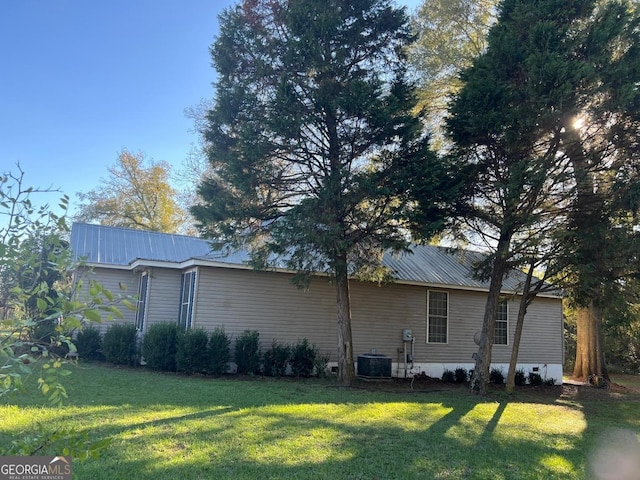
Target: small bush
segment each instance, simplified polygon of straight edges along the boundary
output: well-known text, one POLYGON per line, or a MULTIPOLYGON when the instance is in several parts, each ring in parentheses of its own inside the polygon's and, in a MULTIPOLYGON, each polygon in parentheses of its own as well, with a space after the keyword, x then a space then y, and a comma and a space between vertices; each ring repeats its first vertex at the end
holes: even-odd
POLYGON ((278 377, 285 375, 292 359, 293 351, 291 346, 284 344, 279 344, 274 340, 271 347, 263 354, 264 373, 271 376, 278 377))
POLYGON ((137 332, 135 325, 131 324, 113 324, 104 335, 102 348, 104 356, 107 361, 117 365, 125 365, 134 366, 138 363, 137 332))
POLYGON ((453 383, 454 382, 456 377, 454 371, 447 369, 445 369, 442 375, 442 380, 445 382, 453 383))
POLYGON ((144 336, 142 346, 142 355, 148 367, 153 369, 172 372, 176 371, 176 358, 178 338, 180 333, 180 329, 177 323, 157 323, 151 325, 144 336))
POLYGON ((297 343, 293 348, 291 365, 293 374, 297 377, 309 377, 313 374, 316 363, 316 359, 319 355, 318 350, 315 345, 309 343, 309 342, 306 338, 297 343))
POLYGON ((235 358, 237 366, 237 370, 239 374, 256 374, 260 372, 260 347, 259 332, 246 330, 236 339, 235 350, 235 358))
POLYGON ((542 385, 543 381, 543 380, 540 374, 532 371, 533 372, 529 372, 528 377, 529 384, 533 386, 537 386, 542 385))
POLYGON ((330 359, 330 354, 320 354, 318 353, 314 362, 314 370, 316 375, 320 378, 324 378, 330 375, 330 370, 329 372, 328 366, 330 359))
POLYGON ((207 371, 208 363, 208 355, 207 346, 209 339, 207 333, 201 329, 192 329, 183 333, 178 336, 176 355, 176 370, 187 374, 204 373, 207 371))
POLYGON ((466 383, 468 380, 468 372, 465 368, 459 367, 457 368, 456 368, 454 372, 455 382, 458 383, 466 383))
POLYGON ((210 336, 208 347, 208 372, 216 376, 220 376, 228 371, 228 364, 230 360, 230 346, 231 342, 229 337, 222 327, 216 327, 210 336))
POLYGON ((99 330, 92 326, 87 326, 78 332, 74 341, 78 354, 79 358, 90 360, 99 360, 103 358, 102 351, 102 337, 99 330))
POLYGON ((490 371, 490 383, 501 384, 499 385, 504 384, 504 379, 505 381, 504 375, 502 369, 494 368, 490 371))
POLYGON ((554 378, 548 378, 544 380, 544 384, 548 386, 555 386, 556 382, 554 378))
POLYGON ((526 385, 526 376, 524 370, 520 369, 519 369, 515 371, 514 382, 516 386, 522 386, 526 385))

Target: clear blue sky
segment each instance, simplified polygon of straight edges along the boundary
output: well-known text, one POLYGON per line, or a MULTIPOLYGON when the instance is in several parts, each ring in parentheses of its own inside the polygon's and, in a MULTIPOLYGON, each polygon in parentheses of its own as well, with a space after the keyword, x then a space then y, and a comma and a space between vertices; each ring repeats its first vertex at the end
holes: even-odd
MULTIPOLYGON (((217 32, 217 14, 236 2, 228 0, 0 0, 0 172, 13 171, 18 162, 25 172, 26 183, 31 186, 58 188, 75 200, 75 192, 95 189, 123 148, 133 152, 142 152, 157 161, 164 160, 179 168, 196 139, 191 120, 184 115, 185 108, 197 105, 201 99, 213 97, 214 74, 208 50, 217 32)), ((412 11, 421 0, 398 0, 412 11)))

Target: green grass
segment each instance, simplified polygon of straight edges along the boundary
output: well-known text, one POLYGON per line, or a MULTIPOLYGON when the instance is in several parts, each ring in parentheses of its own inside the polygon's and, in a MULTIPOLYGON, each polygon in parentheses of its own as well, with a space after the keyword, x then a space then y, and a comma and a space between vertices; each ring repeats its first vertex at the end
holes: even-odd
MULTIPOLYGON (((372 391, 367 388, 343 389, 328 381, 307 381, 192 378, 89 364, 78 368, 65 380, 70 399, 63 408, 48 408, 36 394, 12 397, 0 405, 0 446, 37 430, 50 432, 67 425, 89 433, 93 439, 112 438, 111 444, 99 459, 74 464, 74 471, 80 479, 380 479, 585 479, 588 460, 610 426, 621 427, 640 433, 640 402, 615 399, 580 400, 551 394, 516 393, 512 398, 498 391, 482 398, 469 394, 464 388, 434 391, 372 391)), ((42 455, 60 453, 44 449, 42 455)))

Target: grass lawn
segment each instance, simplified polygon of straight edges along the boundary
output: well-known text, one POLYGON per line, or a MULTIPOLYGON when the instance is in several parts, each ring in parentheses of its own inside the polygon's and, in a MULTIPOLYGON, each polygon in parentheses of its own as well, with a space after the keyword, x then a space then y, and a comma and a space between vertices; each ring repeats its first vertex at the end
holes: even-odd
MULTIPOLYGON (((408 385, 372 388, 369 384, 346 390, 327 380, 220 379, 198 378, 83 364, 64 380, 71 398, 63 408, 46 408, 37 393, 12 397, 0 403, 0 446, 36 430, 54 430, 71 425, 97 439, 111 437, 112 443, 99 459, 74 464, 74 471, 79 479, 370 479, 586 479, 589 459, 598 458, 594 452, 612 426, 628 429, 635 438, 640 431, 640 403, 637 396, 601 393, 582 396, 577 386, 573 392, 550 386, 541 391, 521 390, 511 397, 497 390, 486 397, 471 396, 464 387, 409 389, 408 385)), ((42 450, 41 455, 60 453, 42 450)))

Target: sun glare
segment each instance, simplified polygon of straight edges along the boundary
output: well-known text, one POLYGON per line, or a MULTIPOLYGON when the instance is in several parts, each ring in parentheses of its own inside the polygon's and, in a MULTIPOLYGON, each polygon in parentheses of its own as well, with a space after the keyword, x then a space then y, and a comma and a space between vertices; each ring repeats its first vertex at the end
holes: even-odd
POLYGON ((585 117, 581 115, 579 115, 573 118, 572 127, 577 130, 581 130, 584 127, 585 123, 585 117))

